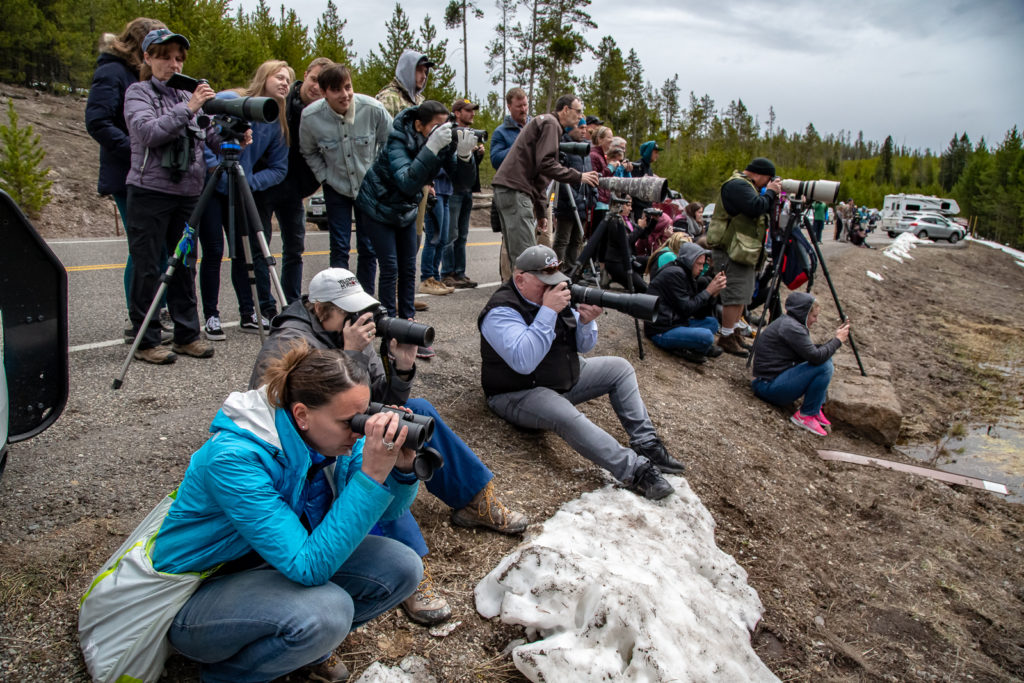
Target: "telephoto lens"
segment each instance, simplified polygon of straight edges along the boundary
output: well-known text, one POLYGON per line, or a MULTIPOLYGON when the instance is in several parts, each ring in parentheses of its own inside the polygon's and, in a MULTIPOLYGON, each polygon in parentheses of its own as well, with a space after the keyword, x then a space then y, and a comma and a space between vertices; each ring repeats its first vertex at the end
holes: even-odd
POLYGON ((781 180, 782 189, 788 194, 795 197, 805 196, 810 201, 818 201, 828 204, 836 203, 839 193, 840 183, 836 181, 823 180, 813 181, 804 181, 789 179, 781 180))
POLYGON ((652 322, 657 320, 657 307, 659 296, 640 293, 622 293, 574 284, 570 287, 572 304, 584 303, 613 309, 627 314, 633 317, 652 322))

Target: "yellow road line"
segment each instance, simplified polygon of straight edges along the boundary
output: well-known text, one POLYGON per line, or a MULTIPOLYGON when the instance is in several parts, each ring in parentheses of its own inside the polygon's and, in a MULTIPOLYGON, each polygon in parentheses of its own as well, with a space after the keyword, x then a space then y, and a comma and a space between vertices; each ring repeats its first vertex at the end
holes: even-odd
MULTIPOLYGON (((124 262, 119 264, 102 264, 82 266, 72 266, 66 267, 66 272, 81 272, 103 270, 122 269, 126 266, 124 262)), ((467 243, 467 246, 495 246, 500 245, 500 242, 485 242, 467 243)), ((303 256, 324 255, 329 255, 329 251, 306 251, 303 256)), ((273 256, 278 259, 282 258, 282 254, 274 254, 273 256)), ((223 258, 222 262, 228 262, 230 258, 223 258)), ((350 253, 355 254, 357 249, 352 249, 350 253)))

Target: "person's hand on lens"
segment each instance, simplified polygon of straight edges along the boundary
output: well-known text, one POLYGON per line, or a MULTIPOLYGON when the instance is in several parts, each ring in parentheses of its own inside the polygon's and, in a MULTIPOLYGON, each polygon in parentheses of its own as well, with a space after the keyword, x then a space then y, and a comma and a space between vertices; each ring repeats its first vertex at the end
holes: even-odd
POLYGON ((342 332, 344 341, 344 349, 354 351, 362 351, 371 343, 375 335, 376 326, 374 321, 372 313, 368 312, 353 320, 349 319, 345 321, 342 332))
POLYGON ((450 144, 453 136, 452 125, 449 121, 436 127, 430 135, 426 143, 427 148, 437 156, 444 148, 450 144))
POLYGON ((408 428, 404 426, 398 414, 388 411, 382 411, 367 418, 364 429, 365 437, 362 454, 363 459, 362 470, 365 474, 379 483, 384 483, 393 468, 397 465, 401 471, 412 471, 412 462, 416 452, 402 448, 408 433, 408 428))
POLYGON ((594 187, 598 186, 599 173, 595 171, 588 171, 582 173, 581 182, 588 185, 594 187))
POLYGON ((603 308, 592 304, 581 303, 576 307, 579 314, 579 322, 584 325, 598 318, 603 312, 603 308))
POLYGON ((459 161, 469 161, 472 155, 474 149, 477 145, 475 135, 468 129, 460 129, 456 131, 458 140, 456 150, 459 161))
POLYGON ((187 104, 188 107, 193 114, 198 113, 204 103, 214 97, 216 93, 208 83, 200 82, 193 92, 187 104))
POLYGON ((571 298, 571 293, 566 283, 562 282, 554 286, 547 288, 542 298, 542 306, 545 306, 553 310, 557 313, 562 311, 570 304, 571 298))

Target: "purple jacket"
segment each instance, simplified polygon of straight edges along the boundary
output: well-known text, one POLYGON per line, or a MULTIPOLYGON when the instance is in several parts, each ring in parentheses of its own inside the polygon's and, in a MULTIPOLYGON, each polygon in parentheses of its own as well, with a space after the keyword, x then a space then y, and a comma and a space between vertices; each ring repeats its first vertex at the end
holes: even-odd
POLYGON ((168 88, 164 82, 152 78, 131 85, 126 92, 124 110, 131 143, 131 164, 126 183, 139 188, 181 196, 198 196, 202 190, 206 173, 202 144, 204 140, 211 149, 219 151, 220 137, 211 130, 203 131, 196 127, 196 116, 186 107, 190 96, 189 92, 168 88), (173 181, 169 170, 162 167, 164 148, 184 133, 190 124, 196 133, 192 139, 193 155, 190 167, 177 183, 173 181))

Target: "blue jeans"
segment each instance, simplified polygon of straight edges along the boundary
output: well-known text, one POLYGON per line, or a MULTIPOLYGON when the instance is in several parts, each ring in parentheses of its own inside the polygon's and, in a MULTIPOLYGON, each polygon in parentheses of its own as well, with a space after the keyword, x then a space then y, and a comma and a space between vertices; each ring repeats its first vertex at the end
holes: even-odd
POLYGON ((370 236, 379 265, 378 299, 388 312, 388 316, 406 319, 413 319, 415 314, 414 304, 416 285, 416 254, 418 249, 416 228, 414 220, 405 225, 395 225, 382 223, 363 212, 362 223, 359 227, 360 232, 365 228, 370 236))
POLYGON ((834 369, 832 361, 828 360, 820 365, 811 365, 807 362, 801 363, 783 372, 772 380, 755 379, 750 383, 756 397, 775 405, 784 406, 792 403, 802 396, 804 397, 799 413, 806 416, 816 416, 821 410, 834 369))
POLYGON ((277 215, 282 245, 282 261, 280 278, 283 291, 288 303, 298 300, 301 296, 305 229, 305 213, 302 199, 291 185, 285 182, 254 194, 261 220, 264 225, 270 225, 272 215, 277 215))
POLYGON ((356 277, 362 287, 368 294, 373 295, 377 267, 375 251, 370 233, 366 227, 364 218, 353 199, 337 192, 325 184, 323 190, 330 234, 330 267, 349 269, 351 234, 353 211, 355 215, 358 260, 357 262, 356 277))
MULTIPOLYGON (((426 399, 410 398, 404 405, 416 414, 431 417, 435 420, 435 428, 432 438, 425 443, 439 452, 444 459, 444 466, 437 470, 431 480, 425 484, 428 491, 450 507, 457 510, 469 504, 475 495, 481 491, 494 476, 472 450, 443 420, 434 407, 426 399)), ((403 517, 391 522, 379 522, 371 532, 401 542, 414 550, 422 557, 429 552, 420 530, 411 514, 407 511, 403 517)))
POLYGON ((290 580, 270 566, 207 579, 178 612, 167 634, 172 645, 187 657, 201 663, 201 679, 204 683, 268 681, 315 662, 330 654, 345 638, 350 630, 393 608, 414 592, 422 576, 422 564, 417 555, 401 544, 389 539, 367 536, 326 584, 318 586, 305 586, 290 580))
POLYGON ((437 194, 434 207, 426 211, 424 223, 424 244, 421 257, 421 281, 432 277, 437 280, 441 279, 440 269, 442 258, 442 252, 448 242, 450 217, 449 208, 449 195, 437 194))
POLYGON ((824 226, 824 220, 817 220, 817 219, 813 221, 812 229, 813 227, 813 233, 817 242, 821 243, 822 239, 822 235, 824 226))
POLYGON ((688 349, 706 353, 713 345, 715 336, 719 328, 719 323, 713 316, 701 319, 690 319, 686 325, 673 328, 663 333, 656 334, 651 337, 652 342, 658 347, 666 350, 679 349, 688 349))
POLYGON ((472 192, 467 191, 462 193, 456 192, 449 198, 449 208, 450 216, 448 240, 442 251, 442 263, 441 272, 442 276, 453 276, 459 278, 466 276, 466 249, 473 198, 472 192))

